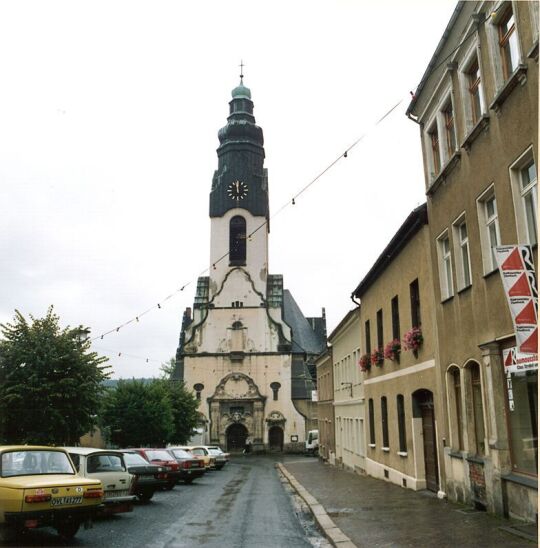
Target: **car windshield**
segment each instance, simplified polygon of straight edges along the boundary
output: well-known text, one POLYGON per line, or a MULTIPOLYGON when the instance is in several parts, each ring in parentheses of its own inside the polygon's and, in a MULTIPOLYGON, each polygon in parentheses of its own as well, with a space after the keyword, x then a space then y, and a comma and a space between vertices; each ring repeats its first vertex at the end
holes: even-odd
POLYGON ((181 449, 171 449, 170 451, 174 456, 176 458, 182 459, 191 458, 194 456, 193 455, 186 451, 181 449))
POLYGON ((143 465, 147 465, 149 464, 141 455, 134 453, 124 453, 124 459, 125 463, 129 466, 143 465))
POLYGON ((208 450, 210 454, 211 455, 215 455, 217 456, 221 454, 221 452, 215 449, 209 448, 208 450))
POLYGON ((208 453, 205 449, 201 448, 193 448, 191 451, 194 455, 203 456, 207 455, 208 453))
POLYGON ((145 452, 148 459, 152 460, 151 461, 155 460, 164 461, 168 461, 172 460, 172 457, 167 451, 163 450, 149 450, 145 452))
POLYGON ((218 453, 219 454, 223 453, 223 451, 218 447, 207 447, 207 449, 211 452, 213 451, 218 453))
POLYGON ((7 477, 29 475, 56 474, 76 474, 69 459, 65 453, 59 451, 45 450, 22 450, 20 451, 11 451, 2 454, 1 463, 1 477, 7 477))

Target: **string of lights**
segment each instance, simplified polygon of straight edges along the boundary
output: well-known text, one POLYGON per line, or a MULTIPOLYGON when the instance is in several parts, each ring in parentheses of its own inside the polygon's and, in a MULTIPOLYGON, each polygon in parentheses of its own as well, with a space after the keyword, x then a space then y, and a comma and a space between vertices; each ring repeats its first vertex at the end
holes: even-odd
MULTIPOLYGON (((377 120, 371 129, 367 131, 357 139, 317 175, 298 191, 269 217, 250 233, 246 235, 246 240, 251 240, 252 236, 288 207, 296 205, 296 200, 331 169, 341 160, 348 157, 348 153, 362 141, 370 131, 376 127, 386 119, 403 101, 403 98, 396 103, 381 117, 377 120)), ((163 304, 183 291, 188 286, 193 283, 193 278, 154 305, 141 312, 132 318, 116 327, 104 332, 97 336, 92 338, 91 341, 102 340, 107 336, 114 333, 118 333, 123 328, 133 323, 138 323, 143 316, 156 309, 161 309, 163 304)), ((433 67, 430 71, 432 73, 446 63, 448 59, 472 37, 478 32, 475 27, 471 32, 466 35, 438 64, 433 67)), ((151 361, 160 363, 163 361, 150 358, 143 358, 139 356, 135 356, 120 352, 109 350, 107 351, 113 353, 119 357, 124 356, 139 359, 143 359, 148 363, 151 361)), ((483 24, 490 19, 496 17, 497 13, 503 5, 501 5, 494 10, 489 12, 482 21, 483 24)), ((212 268, 216 270, 216 265, 229 256, 229 250, 212 263, 212 268)), ((207 273, 211 269, 207 267, 200 272, 197 278, 207 273)), ((410 94, 415 99, 415 93, 411 91, 410 94)), ((420 84, 413 88, 417 89, 420 84)))

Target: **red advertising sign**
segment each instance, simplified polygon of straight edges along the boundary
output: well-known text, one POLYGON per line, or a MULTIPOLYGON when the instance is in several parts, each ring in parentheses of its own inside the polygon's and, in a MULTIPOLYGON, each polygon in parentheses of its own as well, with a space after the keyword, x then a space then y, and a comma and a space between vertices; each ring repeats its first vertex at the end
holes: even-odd
POLYGON ((494 249, 500 273, 514 325, 518 351, 522 353, 529 353, 536 354, 538 350, 538 296, 535 271, 532 252, 530 246, 521 245, 499 246, 494 249))

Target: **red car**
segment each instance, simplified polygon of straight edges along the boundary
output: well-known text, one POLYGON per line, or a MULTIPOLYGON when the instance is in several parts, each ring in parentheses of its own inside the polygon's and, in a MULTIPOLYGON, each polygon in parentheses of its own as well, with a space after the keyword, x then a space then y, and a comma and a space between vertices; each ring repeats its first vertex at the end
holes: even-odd
POLYGON ((181 477, 182 473, 179 462, 165 449, 145 448, 132 448, 131 451, 135 451, 152 464, 165 467, 167 470, 167 476, 168 480, 165 486, 165 489, 169 490, 173 489, 175 485, 181 477))

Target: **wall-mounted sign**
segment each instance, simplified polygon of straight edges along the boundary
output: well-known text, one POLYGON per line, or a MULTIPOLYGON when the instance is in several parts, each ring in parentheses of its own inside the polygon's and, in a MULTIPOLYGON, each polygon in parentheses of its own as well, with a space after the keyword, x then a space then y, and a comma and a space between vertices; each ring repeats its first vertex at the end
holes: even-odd
POLYGON ((538 369, 538 355, 535 353, 521 353, 516 346, 505 350, 503 350, 503 360, 505 372, 515 373, 518 372, 538 369))
POLYGON ((312 398, 311 396, 312 401, 317 402, 318 402, 318 391, 316 390, 312 390, 311 392, 312 398))
POLYGON ((518 351, 524 353, 531 353, 536 354, 538 350, 538 296, 532 252, 530 246, 520 245, 500 246, 495 248, 495 253, 499 270, 513 321, 518 351))
POLYGON ((291 442, 298 442, 298 435, 291 435, 290 440, 291 438, 291 442))

